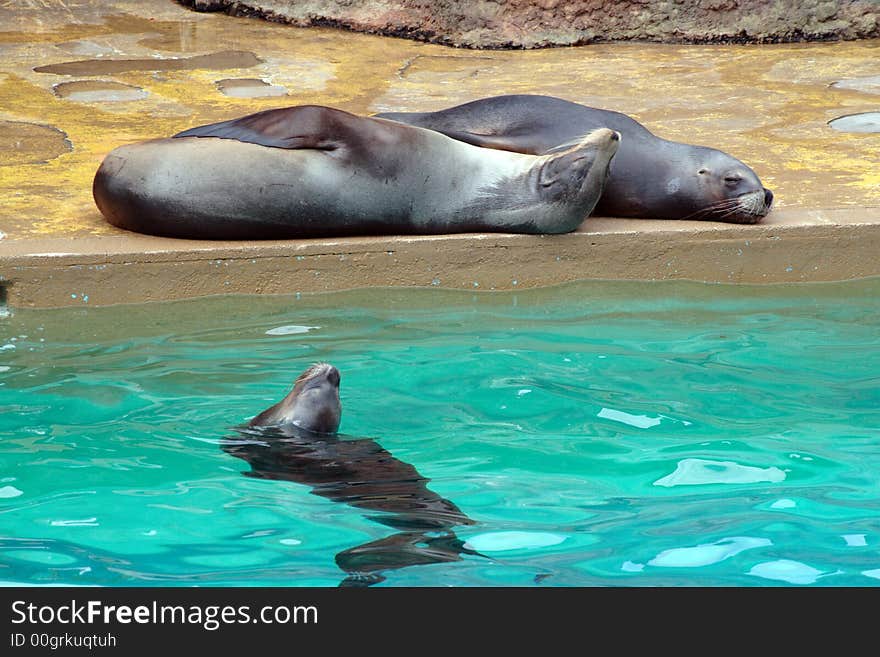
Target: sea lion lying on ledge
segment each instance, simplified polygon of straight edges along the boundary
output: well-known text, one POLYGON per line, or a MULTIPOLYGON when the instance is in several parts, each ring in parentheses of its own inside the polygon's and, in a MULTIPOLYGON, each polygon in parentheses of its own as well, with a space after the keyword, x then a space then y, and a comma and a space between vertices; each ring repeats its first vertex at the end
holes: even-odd
POLYGON ((589 107, 558 98, 538 95, 506 95, 477 100, 435 112, 383 112, 376 116, 434 130, 467 143, 483 147, 523 153, 544 154, 568 147, 578 136, 600 127, 610 128, 622 134, 621 145, 611 164, 609 177, 593 214, 601 216, 667 219, 700 219, 749 224, 759 222, 771 209, 773 193, 764 188, 755 172, 739 160, 719 150, 661 139, 626 114, 589 107))
POLYGON ((391 234, 432 234, 462 232, 566 233, 577 228, 598 202, 620 134, 605 127, 589 131, 564 149, 545 155, 531 155, 476 147, 429 130, 379 118, 363 117, 323 106, 300 106, 266 111, 229 121, 193 128, 172 137, 118 147, 107 155, 96 174, 92 188, 96 205, 112 225, 137 232, 184 238, 227 239, 259 239, 391 234))

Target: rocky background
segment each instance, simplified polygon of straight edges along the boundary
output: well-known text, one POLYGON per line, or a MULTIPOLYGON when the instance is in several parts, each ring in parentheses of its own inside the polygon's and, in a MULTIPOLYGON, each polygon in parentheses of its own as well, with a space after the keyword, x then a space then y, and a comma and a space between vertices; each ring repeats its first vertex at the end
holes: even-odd
POLYGON ((182 4, 198 11, 221 11, 232 15, 257 17, 298 26, 332 26, 363 32, 408 38, 466 48, 530 48, 614 41, 645 41, 675 43, 765 43, 854 39, 880 37, 880 0, 457 0, 432 2, 416 0, 177 0, 182 4))

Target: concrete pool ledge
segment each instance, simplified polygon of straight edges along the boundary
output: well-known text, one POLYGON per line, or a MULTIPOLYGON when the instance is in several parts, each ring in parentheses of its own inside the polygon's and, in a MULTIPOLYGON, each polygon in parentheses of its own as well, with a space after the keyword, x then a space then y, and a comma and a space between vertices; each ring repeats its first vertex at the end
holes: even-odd
POLYGON ((880 276, 880 207, 813 210, 777 208, 761 224, 748 226, 703 222, 589 218, 577 232, 563 235, 465 234, 426 236, 394 236, 250 242, 195 241, 152 237, 118 231, 111 235, 0 240, 0 281, 8 308, 90 306, 172 300, 222 294, 304 294, 375 286, 436 287, 485 291, 540 287, 587 279, 626 280, 690 280, 717 283, 769 283, 833 281, 880 276))

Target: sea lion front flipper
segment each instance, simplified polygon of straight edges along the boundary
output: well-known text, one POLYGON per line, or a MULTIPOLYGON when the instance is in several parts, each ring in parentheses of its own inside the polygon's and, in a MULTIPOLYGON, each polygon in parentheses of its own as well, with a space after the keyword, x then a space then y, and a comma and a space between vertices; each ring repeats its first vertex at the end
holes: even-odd
POLYGON ((340 146, 338 140, 329 138, 320 109, 309 105, 269 110, 226 121, 195 127, 174 135, 173 138, 194 137, 211 137, 236 140, 274 148, 334 150, 340 146))

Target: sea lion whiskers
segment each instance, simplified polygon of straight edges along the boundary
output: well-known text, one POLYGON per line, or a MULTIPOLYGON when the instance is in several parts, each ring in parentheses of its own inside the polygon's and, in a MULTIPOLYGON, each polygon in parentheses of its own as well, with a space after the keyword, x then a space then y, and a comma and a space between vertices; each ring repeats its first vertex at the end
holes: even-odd
POLYGON ((711 219, 723 221, 731 221, 737 223, 756 223, 770 212, 771 204, 765 203, 765 192, 761 190, 755 190, 733 198, 724 199, 708 205, 682 218, 684 220, 700 220, 711 219))
POLYGON ((726 217, 733 216, 739 209, 739 203, 733 200, 722 200, 705 207, 693 213, 681 218, 687 220, 710 220, 717 219, 722 216, 726 217))
POLYGON ((768 214, 772 206, 772 193, 768 199, 766 190, 753 190, 732 199, 735 203, 734 207, 730 210, 719 213, 719 217, 723 220, 731 219, 740 223, 755 223, 768 214))
POLYGON ((723 199, 721 200, 699 209, 692 213, 681 217, 682 220, 697 220, 704 219, 715 212, 732 210, 739 207, 739 202, 735 199, 723 199))
POLYGON ((766 216, 772 208, 772 193, 769 198, 767 192, 762 190, 755 190, 740 196, 741 204, 745 213, 756 215, 760 217, 766 216))

